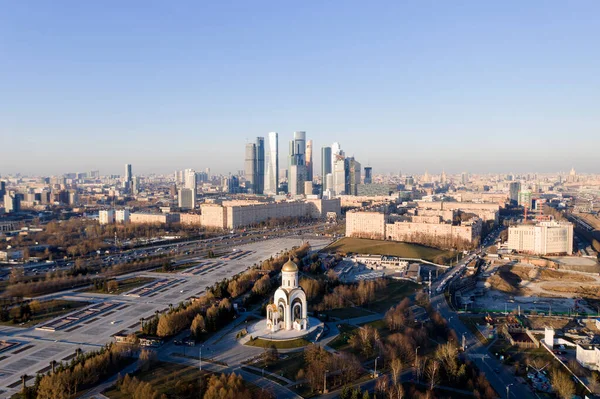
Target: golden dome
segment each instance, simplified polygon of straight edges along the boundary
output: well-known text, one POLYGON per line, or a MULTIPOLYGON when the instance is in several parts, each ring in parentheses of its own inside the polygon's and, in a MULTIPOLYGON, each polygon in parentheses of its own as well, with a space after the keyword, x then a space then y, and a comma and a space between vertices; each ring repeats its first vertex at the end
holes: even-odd
POLYGON ((283 265, 282 270, 284 272, 297 272, 298 270, 297 264, 293 262, 290 257, 290 259, 283 265))

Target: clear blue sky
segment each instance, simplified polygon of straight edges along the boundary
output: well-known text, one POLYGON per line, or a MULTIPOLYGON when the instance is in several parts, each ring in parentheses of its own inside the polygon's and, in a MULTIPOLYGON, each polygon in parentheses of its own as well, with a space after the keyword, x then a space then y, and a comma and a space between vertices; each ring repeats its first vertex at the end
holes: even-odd
POLYGON ((100 169, 101 173, 123 173, 123 163, 133 163, 134 173, 167 172, 186 167, 224 172, 242 169, 245 140, 277 130, 280 134, 281 166, 293 130, 305 130, 318 148, 338 140, 347 153, 374 167, 374 171, 438 172, 443 168, 450 172, 553 171, 575 169, 584 172, 599 172, 600 128, 600 1, 330 1, 326 2, 202 1, 6 1, 2 4, 0 14, 0 174, 17 172, 47 174, 100 169))

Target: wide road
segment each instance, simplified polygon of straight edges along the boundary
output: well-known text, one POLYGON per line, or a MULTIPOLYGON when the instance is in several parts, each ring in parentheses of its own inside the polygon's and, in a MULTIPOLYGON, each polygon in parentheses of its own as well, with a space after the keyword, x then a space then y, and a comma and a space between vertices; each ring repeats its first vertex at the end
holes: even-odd
MULTIPOLYGON (((8 397, 19 390, 20 375, 26 374, 31 377, 31 384, 36 373, 46 371, 51 360, 68 361, 78 347, 85 352, 97 349, 112 340, 112 336, 117 333, 126 334, 139 329, 140 318, 152 317, 156 311, 168 310, 169 304, 175 305, 195 295, 199 295, 216 282, 239 273, 256 263, 274 256, 282 250, 301 245, 303 240, 301 235, 256 241, 243 245, 236 244, 230 247, 249 252, 246 256, 236 259, 211 259, 220 263, 201 274, 137 272, 136 275, 166 279, 174 283, 147 296, 137 297, 79 292, 75 290, 69 290, 45 296, 91 302, 97 304, 109 302, 119 305, 114 310, 104 312, 62 330, 52 331, 41 331, 34 328, 22 328, 10 326, 0 326, 0 339, 21 343, 17 347, 3 352, 0 364, 0 398, 8 397)), ((330 243, 331 239, 313 236, 310 240, 312 248, 318 250, 330 243)))
MULTIPOLYGON (((449 325, 456 333, 461 345, 463 334, 465 338, 466 349, 463 355, 475 363, 479 370, 485 373, 486 377, 501 398, 507 398, 507 387, 509 387, 508 394, 508 398, 516 398, 523 399, 535 397, 528 385, 520 384, 515 377, 499 360, 495 358, 470 330, 463 323, 456 312, 450 308, 444 296, 444 292, 436 293, 437 289, 440 285, 442 281, 438 281, 433 285, 431 301, 432 306, 439 311, 444 318, 448 321, 449 325)), ((459 279, 465 269, 469 255, 446 274, 456 272, 454 279, 459 279)), ((487 245, 492 245, 493 241, 487 245)))

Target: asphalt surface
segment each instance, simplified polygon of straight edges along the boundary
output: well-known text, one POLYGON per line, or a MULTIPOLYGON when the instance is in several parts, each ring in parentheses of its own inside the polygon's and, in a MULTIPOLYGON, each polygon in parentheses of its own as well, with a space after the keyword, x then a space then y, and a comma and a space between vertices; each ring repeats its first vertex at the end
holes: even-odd
MULTIPOLYGON (((33 377, 47 368, 51 360, 68 361, 78 347, 85 352, 95 350, 113 340, 112 336, 117 333, 128 333, 139 329, 140 317, 149 318, 157 312, 167 309, 170 304, 176 305, 192 296, 201 295, 207 287, 224 278, 228 278, 245 270, 252 265, 275 255, 282 250, 300 245, 309 238, 313 248, 320 249, 332 240, 319 237, 292 236, 251 242, 244 245, 237 244, 230 246, 229 251, 234 248, 250 252, 241 258, 229 260, 215 259, 222 263, 198 275, 175 273, 138 272, 120 277, 142 276, 173 280, 182 280, 147 296, 139 297, 78 292, 77 290, 68 290, 38 298, 60 298, 90 302, 94 304, 109 302, 119 304, 115 311, 108 311, 81 321, 62 330, 52 331, 41 331, 34 327, 26 328, 7 326, 0 326, 0 339, 19 343, 21 345, 0 354, 3 358, 0 362, 0 398, 9 397, 20 389, 19 381, 21 375, 26 374, 33 377)), ((232 364, 240 361, 246 351, 238 348, 224 338, 215 344, 213 350, 218 350, 227 355, 232 364), (239 350, 226 351, 228 345, 239 350)))

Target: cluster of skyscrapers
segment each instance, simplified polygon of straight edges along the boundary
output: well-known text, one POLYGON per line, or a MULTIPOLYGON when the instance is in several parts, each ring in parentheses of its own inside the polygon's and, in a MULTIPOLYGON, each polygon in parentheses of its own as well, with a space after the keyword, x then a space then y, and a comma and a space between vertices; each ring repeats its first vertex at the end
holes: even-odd
MULTIPOLYGON (((279 162, 278 133, 274 132, 269 133, 265 151, 265 137, 257 137, 256 142, 246 144, 245 153, 245 168, 244 172, 247 192, 257 194, 268 194, 273 195, 283 191, 293 196, 313 194, 314 165, 313 154, 313 141, 306 139, 306 131, 295 131, 289 145, 287 172, 287 191, 284 186, 280 187, 279 170, 279 162)), ((356 195, 358 186, 361 182, 361 164, 352 157, 346 157, 339 143, 321 148, 321 165, 322 195, 330 197, 343 194, 356 195)), ((370 184, 372 180, 372 168, 365 168, 365 184, 370 184)))

